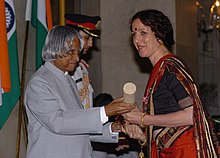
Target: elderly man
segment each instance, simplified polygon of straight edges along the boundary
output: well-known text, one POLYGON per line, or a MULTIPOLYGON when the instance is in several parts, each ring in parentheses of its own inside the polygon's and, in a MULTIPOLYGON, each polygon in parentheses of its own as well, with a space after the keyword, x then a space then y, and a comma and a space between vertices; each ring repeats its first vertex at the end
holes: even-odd
POLYGON ((83 41, 81 36, 73 28, 65 26, 56 26, 51 29, 46 38, 42 53, 45 64, 41 66, 39 70, 33 75, 28 84, 25 93, 25 103, 28 119, 28 145, 26 157, 29 158, 91 158, 92 156, 91 140, 97 141, 114 142, 118 142, 118 129, 111 124, 106 123, 109 116, 115 115, 131 111, 135 106, 131 104, 126 104, 122 102, 122 99, 117 99, 103 107, 85 109, 80 100, 75 82, 72 79, 67 72, 74 71, 79 61, 79 54, 83 47, 83 41))

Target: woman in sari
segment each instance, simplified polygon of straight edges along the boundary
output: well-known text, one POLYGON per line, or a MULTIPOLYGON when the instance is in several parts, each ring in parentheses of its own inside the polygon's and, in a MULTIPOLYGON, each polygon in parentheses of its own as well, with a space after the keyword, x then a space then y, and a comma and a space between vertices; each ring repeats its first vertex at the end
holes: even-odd
MULTIPOLYGON (((122 115, 127 122, 125 128, 125 129, 129 136, 133 138, 138 139, 142 147, 148 143, 148 156, 154 158, 197 158, 217 158, 216 146, 218 145, 213 126, 209 116, 205 111, 200 99, 195 82, 187 67, 178 57, 171 53, 172 47, 174 45, 173 30, 171 23, 168 17, 158 10, 144 10, 136 13, 130 21, 130 28, 132 35, 133 43, 140 56, 144 58, 148 57, 153 67, 153 69, 149 78, 143 99, 143 111, 141 111, 137 108, 131 112, 122 115)), ((139 157, 144 157, 142 152, 139 157)))

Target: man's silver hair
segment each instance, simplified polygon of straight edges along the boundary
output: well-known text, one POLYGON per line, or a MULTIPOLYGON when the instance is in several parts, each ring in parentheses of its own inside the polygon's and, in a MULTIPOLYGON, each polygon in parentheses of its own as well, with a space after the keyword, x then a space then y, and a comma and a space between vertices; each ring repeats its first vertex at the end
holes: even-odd
POLYGON ((83 48, 84 44, 84 42, 82 38, 78 32, 74 29, 68 26, 54 26, 48 33, 46 38, 44 46, 42 50, 42 57, 44 61, 50 61, 55 60, 59 57, 61 57, 65 54, 69 54, 73 48, 72 46, 72 42, 74 38, 78 37, 80 41, 80 53, 83 48))

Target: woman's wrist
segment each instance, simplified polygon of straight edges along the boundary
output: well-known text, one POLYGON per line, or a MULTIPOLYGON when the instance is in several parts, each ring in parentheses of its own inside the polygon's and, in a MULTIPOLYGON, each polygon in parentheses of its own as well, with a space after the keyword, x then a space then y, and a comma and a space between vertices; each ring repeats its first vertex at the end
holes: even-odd
POLYGON ((140 122, 140 126, 143 128, 147 127, 146 126, 145 124, 144 126, 144 117, 149 113, 144 113, 141 118, 140 122))

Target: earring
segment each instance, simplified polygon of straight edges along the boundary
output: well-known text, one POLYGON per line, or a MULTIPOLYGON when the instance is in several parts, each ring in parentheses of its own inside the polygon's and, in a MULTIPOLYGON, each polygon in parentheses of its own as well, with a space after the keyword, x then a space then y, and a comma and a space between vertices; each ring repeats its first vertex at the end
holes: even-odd
POLYGON ((163 41, 162 40, 158 38, 157 41, 162 45, 163 45, 163 41))

